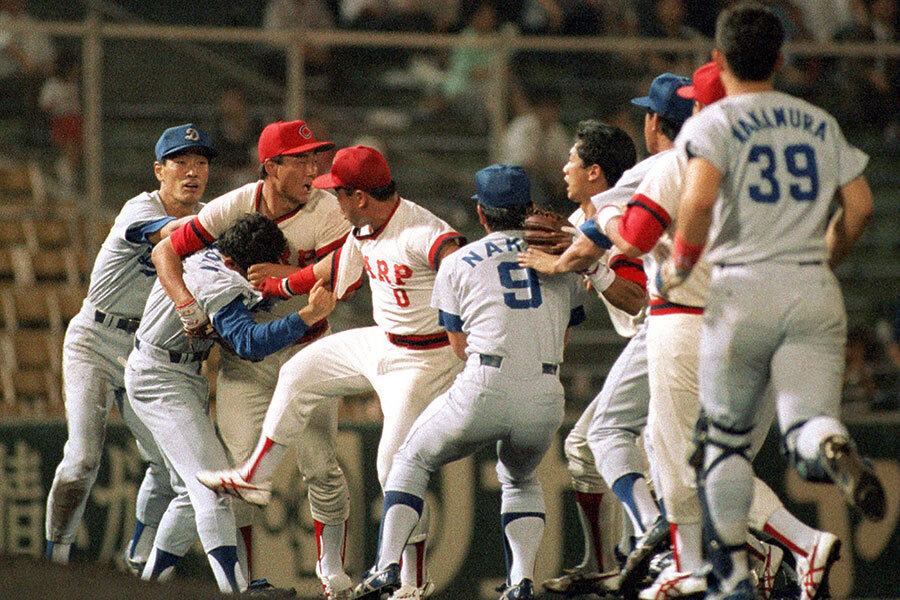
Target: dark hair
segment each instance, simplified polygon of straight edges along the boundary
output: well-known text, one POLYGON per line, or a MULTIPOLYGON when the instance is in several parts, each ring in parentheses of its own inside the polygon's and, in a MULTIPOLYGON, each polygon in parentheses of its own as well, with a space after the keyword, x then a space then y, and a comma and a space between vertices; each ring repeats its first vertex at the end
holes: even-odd
POLYGON ((717 46, 723 53, 731 71, 741 81, 762 81, 771 77, 775 70, 782 45, 785 38, 785 29, 778 17, 771 9, 757 2, 742 2, 723 11, 717 19, 715 40, 717 46))
MULTIPOLYGON (((381 201, 389 200, 397 191, 397 186, 395 181, 391 180, 388 184, 370 189, 363 189, 362 191, 371 196, 376 200, 381 201)), ((346 188, 352 191, 356 189, 346 188)))
POLYGON ((575 138, 576 151, 586 168, 594 164, 600 165, 609 186, 614 186, 624 172, 636 163, 636 150, 632 138, 621 129, 593 119, 578 122, 575 138))
POLYGON ((647 110, 651 114, 655 114, 659 117, 658 122, 659 129, 664 136, 671 141, 674 141, 680 131, 684 121, 676 121, 651 110, 647 110))
POLYGON ((222 254, 231 258, 243 269, 247 269, 254 264, 270 262, 278 262, 283 251, 286 246, 286 241, 283 233, 273 221, 258 213, 250 213, 243 216, 223 233, 217 243, 219 249, 222 254))
POLYGON ((480 204, 483 213, 488 227, 492 231, 515 230, 523 229, 524 221, 530 210, 532 210, 532 205, 518 205, 506 207, 488 207, 480 204))
MULTIPOLYGON (((268 175, 265 166, 265 160, 260 164, 259 171, 259 179, 266 179, 268 175)), ((282 154, 268 159, 277 164, 283 164, 283 158, 282 154)))

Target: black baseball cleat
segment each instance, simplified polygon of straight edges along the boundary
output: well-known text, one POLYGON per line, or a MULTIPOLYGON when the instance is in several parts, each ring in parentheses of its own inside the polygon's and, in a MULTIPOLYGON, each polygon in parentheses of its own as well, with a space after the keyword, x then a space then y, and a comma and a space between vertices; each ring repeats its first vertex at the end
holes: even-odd
POLYGON ((534 600, 534 589, 533 580, 525 578, 521 580, 517 585, 505 587, 499 600, 534 600))
POLYGON ((251 582, 248 587, 240 596, 242 598, 248 598, 262 600, 295 600, 297 597, 296 591, 292 588, 277 588, 271 584, 265 579, 256 579, 251 582))
POLYGON ((886 515, 886 497, 884 489, 873 468, 864 462, 851 442, 843 435, 831 435, 821 442, 819 451, 825 470, 850 503, 858 507, 864 516, 874 521, 880 521, 886 515))
POLYGON ((647 574, 648 567, 651 560, 655 555, 668 549, 670 545, 670 532, 669 523, 660 515, 652 526, 646 530, 635 543, 635 547, 628 556, 621 572, 619 584, 620 592, 626 599, 636 599, 638 585, 647 574))
POLYGON ((389 595, 401 587, 400 565, 397 563, 391 563, 383 570, 379 571, 374 567, 363 574, 362 582, 358 584, 354 592, 353 600, 379 600, 384 595, 389 595))

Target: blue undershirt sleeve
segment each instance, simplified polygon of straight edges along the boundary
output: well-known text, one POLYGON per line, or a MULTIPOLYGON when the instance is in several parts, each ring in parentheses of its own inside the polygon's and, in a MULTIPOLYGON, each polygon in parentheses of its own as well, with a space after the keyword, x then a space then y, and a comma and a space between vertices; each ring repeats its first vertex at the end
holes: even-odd
POLYGON ((439 310, 439 324, 443 326, 447 331, 458 332, 463 332, 463 324, 461 318, 457 315, 439 310))
POLYGON ((125 233, 126 241, 137 244, 144 243, 149 243, 148 236, 158 232, 167 224, 176 218, 169 216, 141 225, 127 229, 125 233))
POLYGON ((250 311, 243 303, 241 298, 237 298, 215 313, 212 322, 217 332, 241 358, 258 360, 290 345, 305 334, 309 328, 296 312, 273 322, 256 323, 250 311))
POLYGON ((570 311, 570 318, 569 322, 568 327, 573 327, 578 325, 582 323, 586 320, 586 314, 583 306, 578 306, 570 311))

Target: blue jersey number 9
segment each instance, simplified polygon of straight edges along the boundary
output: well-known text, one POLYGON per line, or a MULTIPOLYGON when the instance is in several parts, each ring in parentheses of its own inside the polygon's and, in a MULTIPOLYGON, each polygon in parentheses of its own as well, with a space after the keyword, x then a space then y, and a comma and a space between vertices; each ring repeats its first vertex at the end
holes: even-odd
MULTIPOLYGON (((818 196, 819 186, 816 158, 813 148, 807 144, 796 144, 785 147, 784 152, 785 163, 788 171, 797 181, 791 183, 788 188, 790 197, 797 201, 812 201, 818 196)), ((774 177, 777 167, 777 157, 771 146, 763 145, 754 145, 750 150, 748 157, 749 163, 760 163, 760 176, 762 180, 759 185, 749 185, 748 192, 753 201, 765 203, 773 203, 778 201, 782 195, 778 180, 774 177)))
POLYGON ((519 298, 516 291, 504 293, 504 303, 512 309, 538 308, 542 303, 542 298, 540 284, 537 274, 533 269, 521 267, 515 262, 508 261, 499 263, 498 272, 501 284, 504 288, 512 290, 529 290, 529 298, 519 298), (524 271, 525 278, 514 279, 512 275, 513 271, 524 271))

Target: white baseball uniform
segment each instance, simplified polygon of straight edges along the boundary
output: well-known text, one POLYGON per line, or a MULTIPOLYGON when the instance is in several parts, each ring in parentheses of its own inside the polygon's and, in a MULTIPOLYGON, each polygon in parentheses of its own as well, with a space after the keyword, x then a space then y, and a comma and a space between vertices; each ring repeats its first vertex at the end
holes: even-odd
POLYGON ((77 529, 100 465, 107 417, 114 400, 129 429, 134 433, 143 457, 149 464, 138 494, 136 516, 139 522, 155 528, 174 494, 161 457, 155 453, 150 434, 124 401, 125 389, 122 366, 118 360, 128 356, 148 296, 157 272, 150 258, 152 244, 147 238, 175 218, 168 215, 157 192, 145 193, 126 201, 96 257, 92 271, 88 293, 81 310, 69 323, 63 345, 63 365, 66 413, 69 436, 47 500, 46 535, 48 542, 70 544, 74 542, 77 529))
MULTIPOLYGON (((170 504, 161 522, 154 547, 176 557, 184 556, 195 538, 193 523, 215 572, 217 565, 211 554, 216 548, 236 546, 236 528, 229 498, 219 496, 197 481, 196 472, 203 470, 227 468, 229 463, 208 413, 208 381, 200 371, 201 363, 208 356, 213 340, 188 338, 171 301, 158 282, 151 291, 125 372, 126 391, 133 410, 150 431, 168 467, 177 496, 170 504)), ((184 281, 189 291, 226 340, 230 339, 216 315, 233 309, 233 305, 239 302, 249 310, 261 304, 261 297, 239 273, 226 267, 217 249, 209 248, 187 258, 184 263, 184 281)), ((249 356, 261 355, 285 347, 307 328, 297 314, 278 321, 254 326, 267 329, 274 339, 266 337, 265 345, 249 356)), ((221 591, 239 591, 229 588, 220 581, 221 591)), ((246 587, 231 581, 231 587, 246 587)))
MULTIPOLYGON (((308 343, 330 332, 328 321, 324 320, 294 344, 255 362, 243 360, 224 348, 220 358, 216 392, 216 420, 219 432, 234 465, 248 460, 261 431, 263 420, 276 386, 279 370, 298 351, 308 343)), ((301 267, 312 263, 341 246, 351 226, 341 213, 335 197, 326 191, 313 188, 306 203, 302 207, 275 220, 285 237, 288 244, 281 262, 301 267)), ((198 214, 196 222, 200 238, 209 241, 216 239, 242 216, 260 210, 262 180, 235 189, 209 202, 198 214)), ((330 403, 314 415, 311 423, 298 447, 298 464, 302 473, 316 473, 322 463, 318 457, 323 447, 331 447, 337 431, 338 405, 330 403)), ((255 313, 259 322, 270 321, 298 311, 307 302, 303 296, 275 303, 270 310, 255 313)), ((321 480, 313 477, 309 482, 310 494, 328 497, 347 493, 346 489, 315 490, 321 480)), ((239 526, 249 525, 252 518, 251 506, 238 502, 235 512, 239 526)))
MULTIPOLYGON (((405 199, 401 199, 386 223, 375 232, 369 227, 353 230, 335 257, 334 288, 339 296, 365 272, 370 282, 375 326, 344 331, 316 341, 299 352, 283 366, 262 430, 264 436, 280 444, 290 444, 302 438, 311 414, 322 404, 334 404, 342 396, 376 391, 385 420, 377 456, 377 469, 380 482, 384 483, 392 460, 414 420, 431 401, 447 389, 463 365, 450 348, 446 332, 438 322, 437 312, 430 304, 439 253, 447 243, 462 238, 448 224, 425 209, 405 199)), ((344 522, 349 510, 346 495, 318 498, 310 494, 313 517, 323 523, 344 522)), ((320 448, 322 465, 316 477, 345 483, 332 446, 320 448)), ((428 524, 426 518, 410 543, 423 540, 428 524)), ((336 483, 325 489, 339 489, 336 483)))
MULTIPOLYGON (((497 442, 497 472, 502 492, 501 510, 505 536, 515 539, 511 523, 526 516, 543 520, 544 504, 540 483, 535 472, 562 421, 564 411, 564 390, 558 379, 558 365, 562 361, 566 329, 584 320, 584 287, 580 275, 545 276, 519 266, 515 255, 525 247, 519 231, 498 231, 470 244, 445 259, 435 280, 432 306, 440 311, 441 322, 450 330, 467 334, 466 367, 447 392, 435 399, 416 420, 395 458, 385 485, 385 511, 390 509, 397 491, 423 500, 430 475, 443 465, 469 455, 488 442, 497 442)), ((533 578, 533 565, 519 565, 512 561, 508 583, 517 583, 524 577, 533 578)), ((394 562, 400 557, 394 542, 396 556, 379 555, 379 562, 394 562)), ((540 540, 540 524, 533 538, 525 541, 536 548, 540 540)), ((382 540, 388 545, 395 531, 384 531, 382 540)), ((408 530, 398 536, 405 540, 408 530)))

